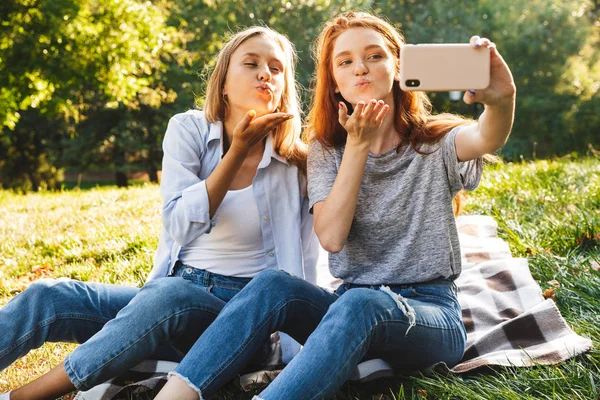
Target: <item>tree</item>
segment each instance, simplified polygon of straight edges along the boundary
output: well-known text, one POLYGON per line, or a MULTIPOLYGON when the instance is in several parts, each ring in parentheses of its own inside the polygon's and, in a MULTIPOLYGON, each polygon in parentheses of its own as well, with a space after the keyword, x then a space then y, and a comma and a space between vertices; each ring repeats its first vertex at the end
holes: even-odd
MULTIPOLYGON (((151 91, 151 77, 153 68, 158 68, 160 61, 155 55, 168 45, 170 37, 161 9, 148 2, 143 3, 133 0, 8 0, 1 5, 1 15, 5 16, 0 28, 2 53, 0 60, 0 98, 9 100, 0 105, 0 125, 2 129, 4 152, 16 158, 25 157, 27 164, 37 169, 40 165, 40 154, 55 154, 60 165, 61 140, 44 143, 38 141, 29 143, 29 147, 42 147, 34 153, 25 153, 15 144, 23 140, 17 137, 19 120, 24 112, 35 108, 46 121, 37 120, 42 126, 64 119, 68 128, 60 132, 61 136, 77 135, 76 125, 98 110, 120 108, 135 109, 139 107, 139 94, 145 90, 151 91)), ((1 178, 4 186, 20 185, 25 175, 22 169, 9 169, 4 163, 1 178)), ((30 128, 30 122, 23 122, 30 128)))

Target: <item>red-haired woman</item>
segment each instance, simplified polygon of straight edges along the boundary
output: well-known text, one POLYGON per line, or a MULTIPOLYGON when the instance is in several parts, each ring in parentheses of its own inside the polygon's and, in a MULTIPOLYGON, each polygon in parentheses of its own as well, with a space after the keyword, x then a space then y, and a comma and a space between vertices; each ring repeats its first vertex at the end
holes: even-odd
POLYGON ((485 110, 477 123, 446 114, 431 116, 429 102, 424 93, 401 91, 399 84, 399 57, 403 39, 388 22, 366 13, 349 13, 329 21, 316 41, 316 85, 307 131, 311 140, 308 159, 309 197, 317 235, 328 252, 331 274, 344 282, 333 294, 278 270, 262 272, 231 301, 178 367, 178 377, 169 381, 160 396, 195 399, 210 395, 249 361, 253 351, 272 331, 284 331, 305 345, 302 351, 257 398, 268 400, 322 399, 332 397, 362 359, 382 358, 398 370, 417 370, 437 363, 456 364, 463 355, 466 337, 453 281, 461 273, 459 242, 451 202, 460 189, 475 189, 482 173, 482 157, 499 149, 505 142, 512 126, 515 103, 515 88, 510 70, 491 41, 473 36, 471 45, 490 48, 491 84, 484 90, 464 93, 466 103, 483 102, 485 110))

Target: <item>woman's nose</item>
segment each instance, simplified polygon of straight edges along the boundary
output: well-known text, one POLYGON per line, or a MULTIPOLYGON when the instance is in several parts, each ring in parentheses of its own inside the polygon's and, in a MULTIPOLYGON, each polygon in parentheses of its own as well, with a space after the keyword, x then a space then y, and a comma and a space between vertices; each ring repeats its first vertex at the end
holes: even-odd
POLYGON ((355 67, 354 71, 355 75, 364 75, 368 73, 368 69, 365 64, 361 62, 357 62, 355 65, 355 67))
POLYGON ((270 70, 268 66, 265 67, 260 69, 258 79, 261 81, 270 81, 272 77, 270 70))

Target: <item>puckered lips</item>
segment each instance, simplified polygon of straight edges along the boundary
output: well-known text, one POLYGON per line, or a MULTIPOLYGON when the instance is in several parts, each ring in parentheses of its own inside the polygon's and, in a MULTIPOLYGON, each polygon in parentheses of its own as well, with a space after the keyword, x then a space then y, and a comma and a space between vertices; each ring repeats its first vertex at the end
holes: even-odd
POLYGON ((264 83, 264 82, 256 86, 256 89, 260 94, 265 95, 271 97, 273 96, 273 88, 268 83, 264 83))
POLYGON ((370 86, 371 82, 370 80, 363 78, 361 78, 356 82, 354 86, 358 88, 360 90, 366 89, 370 86))

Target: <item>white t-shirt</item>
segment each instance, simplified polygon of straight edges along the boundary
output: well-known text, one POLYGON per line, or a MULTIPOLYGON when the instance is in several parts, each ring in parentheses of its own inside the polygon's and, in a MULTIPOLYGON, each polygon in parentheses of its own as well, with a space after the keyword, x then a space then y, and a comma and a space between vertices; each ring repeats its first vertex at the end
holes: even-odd
POLYGON ((265 254, 258 209, 253 193, 252 184, 245 189, 228 191, 219 207, 219 223, 215 225, 209 234, 201 235, 181 250, 179 257, 182 263, 217 274, 238 277, 253 277, 266 268, 265 254))

